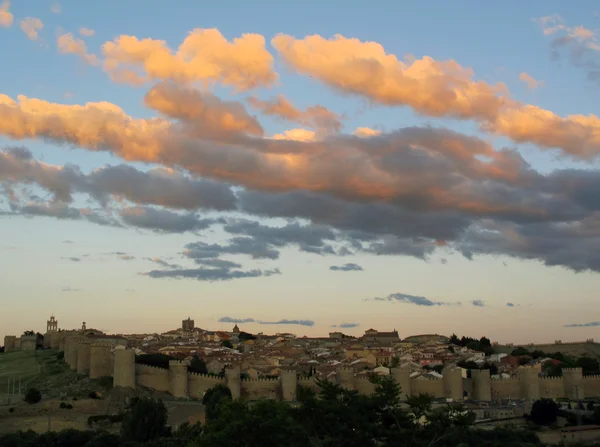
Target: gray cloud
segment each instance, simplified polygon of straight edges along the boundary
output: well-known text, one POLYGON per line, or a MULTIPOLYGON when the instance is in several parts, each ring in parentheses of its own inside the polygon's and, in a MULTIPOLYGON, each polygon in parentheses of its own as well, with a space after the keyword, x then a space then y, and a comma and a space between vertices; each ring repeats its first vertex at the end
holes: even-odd
POLYGON ((257 320, 253 318, 241 318, 241 319, 229 317, 222 317, 217 321, 225 323, 255 323, 265 325, 297 325, 308 326, 312 327, 315 323, 311 320, 293 320, 283 319, 275 321, 267 321, 257 320))
POLYGON ((336 234, 331 227, 327 226, 313 225, 301 225, 298 223, 290 223, 284 226, 278 227, 264 225, 258 222, 245 219, 230 220, 224 227, 224 230, 235 235, 250 237, 257 241, 273 247, 282 247, 291 245, 295 245, 302 251, 318 254, 335 254, 333 248, 328 241, 333 241, 337 238, 336 234))
POLYGON ((509 307, 513 307, 516 305, 513 303, 509 302, 505 304, 507 305, 505 306, 509 307))
POLYGON ((62 287, 62 292, 77 292, 81 291, 81 289, 68 287, 64 287, 63 289, 62 287))
POLYGON ((68 244, 72 244, 75 242, 71 240, 64 240, 63 243, 68 244))
POLYGON ((184 278, 210 282, 225 281, 246 278, 266 277, 280 274, 279 269, 263 270, 258 269, 248 270, 237 270, 225 268, 199 268, 195 269, 181 269, 159 270, 153 270, 143 274, 152 278, 176 278, 180 279, 184 278))
POLYGON ((418 306, 425 306, 429 307, 434 306, 442 306, 457 305, 461 303, 456 303, 433 301, 425 297, 421 296, 417 296, 401 293, 394 293, 384 297, 378 297, 370 299, 366 299, 366 301, 377 301, 400 302, 405 303, 414 304, 418 306))
POLYGON ((329 269, 333 271, 346 271, 344 272, 351 271, 363 271, 363 267, 359 265, 354 263, 346 263, 346 264, 339 266, 333 265, 335 266, 330 266, 329 269))
POLYGON ((170 233, 194 232, 200 230, 206 229, 219 222, 219 220, 206 218, 199 218, 197 214, 191 213, 180 214, 166 209, 160 209, 146 206, 146 207, 123 208, 120 212, 121 217, 126 224, 137 227, 159 232, 170 233))
POLYGON ((471 301, 471 304, 476 307, 485 307, 485 305, 484 301, 480 300, 475 300, 471 301))
POLYGON ((256 321, 255 319, 251 318, 241 318, 243 319, 234 318, 226 316, 227 317, 221 317, 218 321, 218 322, 227 323, 233 323, 237 324, 242 323, 252 323, 256 321))
POLYGON ((68 260, 74 262, 79 262, 82 260, 78 257, 63 257, 60 259, 68 260))
POLYGON ((160 258, 156 257, 152 258, 143 258, 146 260, 150 261, 159 265, 165 268, 176 269, 183 269, 183 267, 182 266, 178 264, 170 263, 160 258))
POLYGON ((569 328, 586 327, 599 327, 600 325, 600 321, 594 321, 596 322, 591 322, 579 324, 569 324, 563 326, 569 328))
POLYGON ((341 323, 341 324, 337 326, 340 328, 355 328, 361 325, 357 323, 341 323))
POLYGON ((227 245, 215 244, 210 244, 202 242, 196 242, 185 245, 184 255, 197 261, 198 259, 217 258, 223 255, 231 254, 232 255, 237 255, 241 254, 250 256, 254 259, 270 259, 274 260, 279 258, 280 253, 269 244, 261 240, 248 237, 232 237, 227 245))

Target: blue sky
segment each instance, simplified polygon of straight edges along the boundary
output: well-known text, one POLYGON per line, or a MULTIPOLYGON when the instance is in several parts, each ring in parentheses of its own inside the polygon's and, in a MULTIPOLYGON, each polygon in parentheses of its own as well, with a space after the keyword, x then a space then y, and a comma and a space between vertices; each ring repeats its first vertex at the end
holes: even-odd
MULTIPOLYGON (((86 323, 109 332, 150 332, 171 329, 189 314, 202 328, 230 329, 223 317, 287 324, 243 323, 242 330, 323 334, 342 324, 354 324, 344 331, 357 336, 370 327, 399 331, 401 336, 428 332, 490 337, 500 341, 582 340, 598 334, 595 292, 599 285, 597 250, 600 246, 595 183, 591 180, 573 192, 585 174, 597 179, 600 123, 564 118, 598 113, 599 84, 590 78, 600 65, 599 8, 595 2, 462 3, 386 2, 260 2, 260 6, 236 2, 98 2, 5 2, 0 17, 0 47, 5 69, 0 70, 0 93, 16 101, 20 95, 70 107, 48 112, 39 107, 8 107, 0 100, 0 169, 0 287, 4 311, 0 316, 1 335, 44 329, 45 319, 53 312, 64 329, 86 323), (265 37, 259 55, 271 54, 273 62, 262 67, 279 78, 239 92, 217 75, 207 87, 199 75, 185 82, 175 75, 156 76, 138 87, 119 82, 106 64, 109 56, 102 46, 125 35, 164 41, 174 52, 193 29, 214 29, 230 42, 248 32, 265 37), (123 133, 122 150, 91 115, 83 115, 76 106, 100 102, 118 106, 132 119, 164 118, 169 125, 168 138, 156 137, 162 155, 152 159, 128 151, 137 136, 123 133), (505 84, 502 111, 491 117, 473 105, 463 120, 454 119, 455 108, 433 94, 428 104, 447 104, 443 115, 419 111, 416 98, 441 84, 457 92, 464 86, 505 84), (405 81, 397 67, 354 53, 336 66, 349 39, 380 44, 388 55, 432 59, 420 88, 394 97, 405 81), (335 130, 266 113, 250 105, 250 95, 266 101, 282 95, 300 112, 320 104, 341 124, 335 130), (270 42, 278 33, 292 36, 300 46, 312 34, 328 40, 339 34, 337 49, 327 55, 324 43, 307 47, 307 59, 296 58, 270 42), (180 112, 194 100, 190 92, 200 92, 204 115, 190 120, 143 99, 166 85, 166 100, 180 112), (293 128, 317 133, 312 141, 298 144, 301 164, 280 155, 289 149, 285 140, 269 139, 293 128), (59 51, 59 39, 69 32, 99 63, 90 63, 78 54, 59 51), (563 119, 559 123, 509 119, 509 112, 531 114, 530 104, 563 119), (448 71, 433 80, 430 70, 449 60, 473 70, 468 82, 448 71), (456 160, 445 148, 446 129, 464 135, 465 156, 456 160), (136 168, 140 177, 115 171, 107 183, 92 183, 93 172, 120 164, 136 168), (186 191, 183 185, 203 179, 225 196, 235 194, 236 205, 224 206, 215 189, 186 191), (226 101, 227 112, 245 127, 237 133, 227 128, 214 99, 226 101), (481 142, 489 144, 498 165, 482 165, 473 150, 481 142), (173 168, 169 185, 179 185, 167 199, 157 176, 165 168, 173 168), (28 37, 21 25, 26 18, 38 18, 44 26, 28 37), (380 78, 359 78, 360 64, 376 64, 380 78), (351 137, 360 126, 381 132, 372 138, 351 137), (98 152, 83 134, 93 128, 103 150, 98 152), (59 182, 71 182, 68 200, 52 187, 59 182), (418 142, 408 143, 404 128, 419 127, 418 142), (524 72, 541 83, 533 89, 519 78, 524 72), (190 231, 180 229, 194 219, 208 219, 190 231), (331 266, 359 265, 363 270, 332 270, 331 266), (528 138, 516 138, 520 122, 529 131, 528 138), (15 146, 31 151, 25 159, 15 156, 15 146), (252 249, 234 248, 236 237, 252 249), (201 205, 181 207, 183 198, 201 205), (258 165, 249 169, 248 152, 258 165), (385 162, 376 153, 386 147, 385 162), (71 218, 57 213, 70 208, 71 218)), ((261 64, 233 50, 221 71, 236 67, 245 77, 261 64)), ((132 64, 139 75, 148 74, 148 66, 132 64)), ((210 53, 210 41, 196 51, 210 53)), ((465 102, 476 101, 467 91, 465 102)))

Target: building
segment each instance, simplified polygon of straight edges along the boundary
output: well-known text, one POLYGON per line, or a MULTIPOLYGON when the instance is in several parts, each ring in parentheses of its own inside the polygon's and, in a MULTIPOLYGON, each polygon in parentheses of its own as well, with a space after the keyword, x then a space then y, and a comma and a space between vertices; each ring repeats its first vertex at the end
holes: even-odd
POLYGON ((194 332, 195 326, 195 322, 189 316, 186 320, 182 320, 182 335, 190 335, 194 332))
POLYGON ((400 339, 396 330, 389 332, 381 332, 377 330, 373 329, 367 329, 363 337, 363 341, 368 342, 381 343, 385 344, 392 343, 399 343, 400 339))

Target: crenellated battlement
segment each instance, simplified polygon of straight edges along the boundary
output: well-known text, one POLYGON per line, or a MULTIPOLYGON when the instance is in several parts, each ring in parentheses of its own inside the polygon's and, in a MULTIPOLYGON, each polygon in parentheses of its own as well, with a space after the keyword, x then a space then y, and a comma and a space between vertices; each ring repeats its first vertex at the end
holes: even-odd
POLYGON ((543 376, 538 378, 540 379, 538 380, 545 381, 563 381, 563 377, 559 376, 543 376))
POLYGON ((168 369, 159 367, 157 366, 141 364, 140 365, 139 363, 135 365, 136 369, 145 370, 152 370, 164 372, 168 371, 168 369))
POLYGON ((116 344, 116 342, 107 340, 92 340, 90 344, 92 348, 93 347, 106 347, 113 348, 116 344))
POLYGON ((442 378, 432 377, 420 376, 416 378, 411 378, 411 380, 415 381, 442 381, 442 378))
POLYGON ((177 368, 181 367, 185 367, 189 366, 189 362, 185 360, 169 360, 169 367, 173 367, 177 368))
POLYGON ((260 377, 256 379, 248 378, 242 378, 241 381, 244 382, 279 382, 280 379, 278 378, 262 378, 260 377))
POLYGON ((600 375, 589 375, 587 376, 583 376, 582 379, 585 380, 596 380, 600 379, 600 375))
POLYGON ((188 372, 188 375, 193 378, 202 379, 206 379, 218 381, 223 381, 226 379, 223 377, 208 374, 192 372, 188 372))

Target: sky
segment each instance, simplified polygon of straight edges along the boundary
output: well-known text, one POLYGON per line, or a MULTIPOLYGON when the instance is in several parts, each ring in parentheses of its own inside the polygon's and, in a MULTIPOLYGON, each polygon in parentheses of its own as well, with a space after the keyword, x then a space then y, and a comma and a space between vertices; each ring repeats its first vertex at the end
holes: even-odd
POLYGON ((45 330, 45 319, 55 314, 61 328, 92 327, 111 333, 158 332, 173 329, 189 316, 203 329, 230 330, 236 323, 247 332, 286 332, 314 336, 338 330, 358 337, 371 327, 384 331, 398 330, 400 337, 428 333, 487 336, 501 343, 577 341, 600 336, 600 163, 600 18, 598 2, 506 2, 491 4, 472 1, 435 3, 419 2, 209 2, 183 1, 28 2, 0 0, 0 301, 0 336, 45 330))

